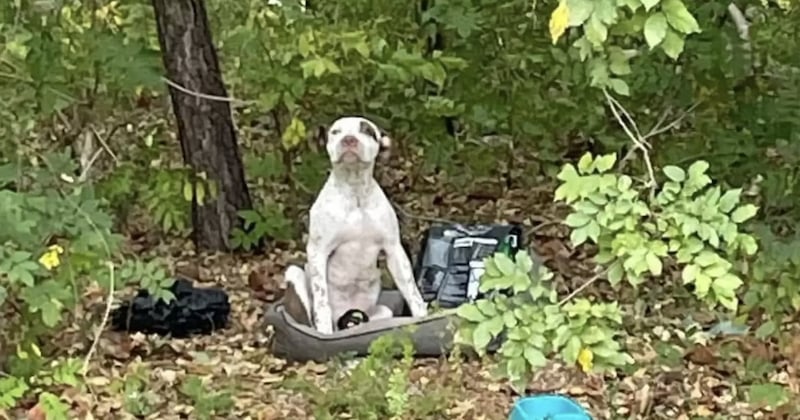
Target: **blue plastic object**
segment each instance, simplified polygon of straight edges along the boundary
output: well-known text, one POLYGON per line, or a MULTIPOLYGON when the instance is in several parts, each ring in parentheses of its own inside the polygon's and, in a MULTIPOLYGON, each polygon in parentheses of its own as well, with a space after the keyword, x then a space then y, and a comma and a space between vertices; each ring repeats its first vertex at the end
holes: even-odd
POLYGON ((592 420, 591 416, 576 402, 568 397, 557 395, 538 395, 519 399, 515 404, 512 410, 509 420, 592 420))

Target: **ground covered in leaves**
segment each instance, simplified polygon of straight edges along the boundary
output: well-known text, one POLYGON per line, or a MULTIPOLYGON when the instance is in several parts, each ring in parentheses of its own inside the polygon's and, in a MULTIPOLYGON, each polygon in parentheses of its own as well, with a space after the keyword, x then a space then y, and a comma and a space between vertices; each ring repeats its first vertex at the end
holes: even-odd
MULTIPOLYGON (((280 294, 281 274, 288 260, 303 258, 301 242, 275 244, 266 253, 253 255, 197 255, 186 239, 165 240, 157 233, 131 233, 128 245, 132 253, 167 257, 178 275, 197 281, 201 285, 222 285, 229 294, 232 303, 231 326, 212 335, 178 340, 105 331, 87 377, 91 393, 71 395, 80 411, 95 418, 203 418, 272 419, 314 418, 313 402, 307 393, 287 385, 287 378, 304 378, 324 389, 337 384, 324 380, 332 369, 347 370, 339 365, 289 364, 269 354, 270 333, 262 323, 263 306, 280 294)), ((571 366, 552 365, 536 374, 526 392, 561 392, 579 399, 597 419, 629 418, 670 419, 711 418, 791 418, 791 403, 799 392, 800 340, 784 340, 779 344, 765 343, 747 335, 714 336, 709 331, 719 320, 701 309, 690 311, 669 294, 656 287, 640 297, 647 305, 633 305, 634 297, 619 295, 599 282, 584 293, 623 301, 630 314, 625 342, 637 364, 616 376, 588 375, 571 366)), ((512 221, 524 223, 531 246, 556 273, 561 293, 566 294, 590 277, 591 267, 586 251, 572 251, 565 230, 557 224, 561 213, 552 203, 551 187, 488 188, 500 194, 489 196, 467 192, 442 192, 442 178, 424 178, 410 188, 401 168, 381 170, 381 184, 390 185, 389 194, 402 208, 400 215, 404 235, 415 253, 417 238, 433 217, 461 221, 512 221)), ((440 392, 443 397, 437 418, 506 419, 516 396, 507 383, 492 376, 492 360, 457 362, 453 360, 418 359, 411 373, 411 389, 420 392, 440 392)), ((84 323, 64 332, 74 354, 86 354, 90 332, 103 315, 104 293, 98 289, 96 296, 86 296, 93 306, 85 308, 84 323)))

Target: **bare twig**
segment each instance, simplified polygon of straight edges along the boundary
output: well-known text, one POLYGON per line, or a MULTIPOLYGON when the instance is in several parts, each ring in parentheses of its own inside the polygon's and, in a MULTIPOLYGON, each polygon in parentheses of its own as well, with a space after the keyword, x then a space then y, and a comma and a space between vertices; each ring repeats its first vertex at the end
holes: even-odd
POLYGON ((82 370, 82 375, 86 375, 92 357, 95 352, 104 329, 108 322, 113 304, 113 296, 115 289, 114 264, 110 261, 107 261, 107 266, 109 270, 109 287, 105 311, 102 319, 95 332, 95 335, 91 346, 84 359, 82 370))
POLYGON ((97 160, 104 150, 105 149, 97 149, 93 155, 83 168, 78 178, 78 181, 81 182, 85 181, 88 177, 89 171, 95 162, 97 160))
MULTIPOLYGON (((660 126, 666 118, 662 118, 647 134, 643 136, 643 139, 646 140, 652 137, 659 135, 676 127, 695 109, 703 102, 701 101, 697 101, 689 107, 689 108, 682 112, 680 116, 665 126, 660 126)), ((667 116, 666 112, 664 115, 667 116)))
POLYGON ((105 139, 101 136, 93 126, 90 127, 94 134, 96 139, 97 139, 108 153, 113 159, 118 166, 119 162, 119 159, 113 151, 108 144, 108 142, 115 133, 120 127, 125 124, 119 124, 114 126, 107 135, 105 139))
POLYGON ((604 270, 589 279, 580 286, 574 290, 568 295, 559 301, 558 305, 562 306, 569 302, 573 298, 587 288, 596 281, 606 275, 609 270, 604 270))
MULTIPOLYGON (((115 160, 115 164, 119 165, 119 160, 108 144, 107 139, 103 139, 94 127, 95 126, 90 126, 93 135, 101 144, 103 148, 96 150, 88 163, 84 164, 84 159, 81 159, 83 169, 78 179, 81 182, 85 181, 88 176, 89 171, 104 150, 115 160)), ((112 128, 107 136, 109 140, 117 130, 125 124, 118 124, 112 128)))
POLYGON ((649 176, 648 186, 654 191, 657 186, 654 171, 648 150, 649 146, 640 134, 635 122, 630 115, 618 101, 611 96, 606 89, 602 89, 607 100, 611 110, 617 121, 634 144, 635 147, 641 150, 649 176), (635 135, 622 118, 621 113, 627 117, 636 133, 635 135))
MULTIPOLYGON (((669 111, 664 111, 658 121, 649 132, 642 137, 643 140, 648 140, 653 137, 657 136, 677 127, 684 119, 702 103, 702 100, 699 100, 683 111, 681 113, 678 117, 666 125, 663 125, 669 115, 669 111)), ((621 161, 622 163, 626 162, 632 158, 637 149, 636 146, 627 152, 625 156, 621 161)))

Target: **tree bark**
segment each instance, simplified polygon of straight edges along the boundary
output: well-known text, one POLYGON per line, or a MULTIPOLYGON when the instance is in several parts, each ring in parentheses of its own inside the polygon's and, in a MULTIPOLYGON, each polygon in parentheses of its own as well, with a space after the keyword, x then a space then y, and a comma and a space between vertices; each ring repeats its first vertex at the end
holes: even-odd
MULTIPOLYGON (((236 212, 253 207, 245 180, 242 162, 239 152, 229 102, 186 92, 173 86, 169 86, 184 161, 190 166, 195 174, 205 173, 209 181, 217 186, 217 195, 211 198, 207 192, 203 204, 193 198, 192 207, 193 241, 198 249, 213 250, 230 250, 231 230, 241 222, 236 212)), ((227 97, 207 17, 204 0, 153 0, 159 39, 164 65, 168 79, 189 91, 221 97, 227 97)))

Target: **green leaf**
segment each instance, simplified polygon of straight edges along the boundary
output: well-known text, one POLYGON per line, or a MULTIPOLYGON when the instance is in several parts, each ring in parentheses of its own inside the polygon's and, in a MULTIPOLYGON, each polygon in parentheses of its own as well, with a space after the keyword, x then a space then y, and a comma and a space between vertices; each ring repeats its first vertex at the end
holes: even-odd
POLYGON ((648 17, 644 26, 644 33, 645 39, 650 48, 653 49, 663 41, 667 33, 668 25, 666 17, 662 12, 656 12, 648 17))
POLYGON ((516 317, 514 315, 513 311, 505 311, 503 314, 503 318, 505 326, 505 327, 510 329, 515 327, 518 325, 518 321, 516 317))
POLYGON ((592 219, 590 216, 583 213, 570 213, 566 218, 563 223, 572 228, 579 228, 584 226, 588 224, 592 219))
POLYGON ((53 328, 58 324, 61 319, 61 309, 59 305, 52 304, 50 305, 44 305, 40 308, 41 310, 42 320, 47 327, 53 328))
POLYGON ((516 382, 523 378, 527 373, 525 362, 524 358, 513 358, 508 360, 506 370, 509 378, 512 382, 516 382))
POLYGON ((661 46, 666 55, 676 61, 682 52, 683 52, 685 44, 685 40, 678 33, 671 29, 669 29, 666 34, 661 46))
POLYGON ((595 5, 594 10, 592 16, 597 18, 603 23, 607 25, 613 25, 617 20, 617 13, 618 15, 616 0, 594 0, 595 5))
POLYGON ((196 199, 198 204, 202 205, 204 204, 205 192, 204 184, 200 181, 198 181, 195 185, 196 194, 196 199))
POLYGON ((720 296, 730 297, 734 296, 736 291, 743 283, 741 279, 737 276, 730 273, 717 278, 713 282, 712 287, 715 293, 720 296))
POLYGON ((588 174, 592 170, 593 160, 591 153, 587 152, 582 155, 578 163, 577 167, 580 172, 584 174, 588 174))
POLYGON ((581 335, 581 339, 584 344, 591 346, 597 343, 599 343, 609 338, 609 334, 606 333, 603 329, 596 326, 590 326, 581 335))
POLYGON ((746 221, 750 219, 756 215, 758 211, 758 207, 749 203, 738 208, 731 213, 731 220, 736 223, 741 223, 746 221))
POLYGON ((570 239, 572 243, 573 247, 577 247, 584 243, 588 238, 588 234, 587 229, 583 228, 577 228, 572 231, 570 235, 570 239))
POLYGON ((576 27, 584 24, 591 15, 594 9, 594 0, 567 0, 567 4, 569 13, 568 27, 576 27))
POLYGON ((718 205, 719 210, 726 214, 733 210, 735 206, 739 203, 742 191, 742 188, 733 189, 726 191, 726 193, 721 196, 719 200, 718 205))
POLYGON ((574 180, 580 177, 575 167, 571 164, 565 164, 560 171, 556 177, 557 179, 565 182, 574 180))
POLYGON ((705 174, 709 167, 709 163, 703 160, 698 160, 693 163, 688 169, 689 178, 695 180, 699 180, 701 176, 705 174))
POLYGON ((69 406, 62 401, 61 401, 60 397, 48 392, 44 392, 39 395, 39 405, 44 413, 45 413, 48 420, 68 420, 69 406))
POLYGON ((515 264, 508 255, 501 253, 495 254, 493 259, 501 273, 507 276, 514 274, 517 266, 515 264))
POLYGON ((663 168, 663 171, 668 178, 673 181, 678 183, 683 182, 686 178, 686 173, 682 168, 675 166, 670 165, 663 168))
POLYGON ((644 5, 646 11, 649 11, 658 4, 660 3, 660 0, 641 0, 641 4, 644 5))
POLYGON ((627 175, 621 175, 618 180, 617 187, 619 190, 624 191, 630 189, 631 186, 633 181, 631 177, 627 175))
POLYGON ((498 336, 502 331, 505 323, 503 317, 499 315, 492 318, 484 322, 487 324, 487 328, 492 337, 498 336))
POLYGON ((628 84, 624 80, 617 78, 609 78, 608 82, 612 90, 618 94, 624 96, 630 96, 630 89, 628 84))
POLYGON ((758 250, 758 245, 754 237, 750 235, 744 234, 739 236, 740 244, 745 253, 750 256, 754 255, 758 250))
POLYGON ((695 285, 695 293, 698 297, 703 298, 707 295, 711 287, 712 283, 712 279, 708 276, 701 272, 696 275, 694 283, 695 285))
POLYGON ((580 338, 576 336, 571 336, 561 353, 561 354, 565 362, 571 365, 576 362, 582 346, 582 343, 580 338))
POLYGON ((682 273, 682 279, 684 284, 692 283, 696 278, 697 275, 700 271, 699 266, 692 264, 688 264, 683 268, 682 273))
POLYGON ((617 285, 623 278, 624 273, 624 269, 622 263, 617 259, 610 267, 607 276, 609 283, 613 286, 617 285))
POLYGON ((473 345, 476 350, 480 352, 485 350, 486 346, 491 342, 492 338, 491 334, 489 330, 489 326, 487 322, 483 322, 474 329, 473 335, 473 345))
POLYGON ((475 305, 480 311, 482 313, 487 317, 492 317, 497 315, 498 311, 494 304, 490 301, 486 299, 480 299, 475 301, 475 305))
POLYGON ((663 266, 660 258, 651 251, 649 251, 646 255, 645 259, 648 267, 651 273, 655 276, 660 276, 662 272, 663 266))
POLYGON ((773 320, 769 320, 760 326, 754 333, 756 337, 762 340, 774 334, 777 330, 777 325, 773 320))
POLYGON ((686 34, 695 33, 699 33, 700 29, 698 23, 688 10, 681 0, 663 0, 661 8, 665 15, 670 25, 677 31, 686 34))
POLYGON ((601 47, 605 42, 607 38, 608 34, 608 29, 599 19, 594 16, 592 16, 588 21, 584 28, 586 37, 593 45, 597 47, 601 47))
POLYGON ((774 409, 789 401, 789 393, 785 387, 779 384, 774 383, 752 384, 748 390, 748 399, 750 404, 758 406, 763 405, 770 407, 774 409))
POLYGON ((183 197, 185 201, 192 201, 193 195, 192 186, 190 182, 186 181, 185 181, 183 185, 183 197))
POLYGON ((533 268, 534 263, 529 254, 523 250, 517 252, 515 258, 515 262, 518 269, 523 273, 530 273, 533 268))
POLYGON ((472 304, 465 304, 458 307, 456 311, 457 315, 462 318, 472 322, 480 322, 486 319, 486 318, 477 307, 476 305, 472 304))
POLYGON ((611 154, 604 155, 600 157, 595 160, 595 167, 600 173, 605 172, 612 168, 615 163, 617 158, 616 153, 609 153, 611 154))
POLYGON ((718 261, 720 258, 717 254, 711 251, 706 250, 697 255, 694 261, 699 266, 704 268, 710 266, 718 261))
POLYGON ((623 76, 631 73, 631 69, 628 56, 620 49, 612 49, 609 53, 609 70, 615 75, 623 76))
POLYGON ((531 367, 536 368, 542 367, 546 365, 547 360, 544 354, 538 349, 531 346, 527 346, 524 351, 524 355, 525 359, 531 367))
POLYGON ((617 3, 622 4, 623 4, 627 6, 630 10, 632 12, 636 12, 641 5, 642 5, 640 1, 641 0, 620 0, 622 1, 617 3))

